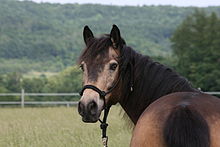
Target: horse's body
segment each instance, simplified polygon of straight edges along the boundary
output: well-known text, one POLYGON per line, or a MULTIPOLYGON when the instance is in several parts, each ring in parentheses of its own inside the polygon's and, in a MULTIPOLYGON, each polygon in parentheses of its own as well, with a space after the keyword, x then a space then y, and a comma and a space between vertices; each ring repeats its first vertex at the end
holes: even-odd
POLYGON ((84 30, 84 39, 87 47, 80 58, 80 63, 82 64, 84 73, 84 85, 89 85, 90 89, 84 89, 82 93, 82 97, 79 104, 79 112, 85 122, 96 122, 105 105, 109 106, 119 102, 132 121, 136 125, 133 134, 131 142, 131 147, 220 147, 220 100, 216 97, 205 94, 193 88, 187 80, 169 68, 152 60, 148 57, 135 52, 132 48, 126 46, 125 41, 121 38, 119 30, 115 25, 110 34, 99 38, 94 38, 90 29, 86 26, 84 30), (102 91, 105 91, 105 96, 101 97, 102 91))

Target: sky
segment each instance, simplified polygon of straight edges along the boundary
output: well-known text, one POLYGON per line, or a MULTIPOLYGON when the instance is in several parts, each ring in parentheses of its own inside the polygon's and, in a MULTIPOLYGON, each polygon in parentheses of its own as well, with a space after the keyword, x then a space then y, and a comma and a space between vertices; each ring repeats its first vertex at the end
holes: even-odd
POLYGON ((77 3, 81 4, 88 3, 102 4, 113 5, 135 5, 133 6, 141 5, 139 6, 146 5, 166 5, 183 6, 196 6, 200 7, 215 6, 220 6, 220 0, 31 0, 37 2, 42 2, 59 3, 63 3, 61 4, 70 3, 77 3))

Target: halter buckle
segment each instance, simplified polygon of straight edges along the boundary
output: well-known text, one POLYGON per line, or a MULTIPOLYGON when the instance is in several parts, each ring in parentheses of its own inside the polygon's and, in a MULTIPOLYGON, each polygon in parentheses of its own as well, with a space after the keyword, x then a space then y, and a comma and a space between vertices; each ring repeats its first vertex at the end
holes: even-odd
POLYGON ((105 97, 106 96, 106 92, 104 91, 102 91, 98 94, 100 94, 100 97, 105 97))

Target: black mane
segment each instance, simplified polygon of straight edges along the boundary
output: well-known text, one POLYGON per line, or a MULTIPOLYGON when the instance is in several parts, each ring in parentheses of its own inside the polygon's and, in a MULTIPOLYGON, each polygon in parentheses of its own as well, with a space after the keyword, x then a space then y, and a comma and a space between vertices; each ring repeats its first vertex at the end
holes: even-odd
MULTIPOLYGON (((131 118, 135 124, 140 115, 145 109, 148 106, 153 102, 159 98, 170 93, 177 92, 196 91, 187 79, 181 76, 170 68, 157 62, 153 61, 150 57, 142 55, 136 52, 131 48, 125 45, 122 51, 122 55, 124 59, 129 60, 129 65, 134 66, 124 74, 123 81, 123 95, 120 99, 120 103, 125 110, 131 118), (133 90, 134 91, 130 92, 130 83, 133 83, 133 90)), ((126 61, 121 61, 124 62, 126 61)))

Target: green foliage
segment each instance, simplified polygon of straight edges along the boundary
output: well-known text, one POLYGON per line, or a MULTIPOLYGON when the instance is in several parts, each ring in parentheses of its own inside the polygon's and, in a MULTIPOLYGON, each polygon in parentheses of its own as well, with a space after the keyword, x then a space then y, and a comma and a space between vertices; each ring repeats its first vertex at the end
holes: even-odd
MULTIPOLYGON (((18 73, 10 73, 6 75, 0 75, 0 93, 7 93, 11 91, 14 92, 20 92, 21 88, 21 83, 22 75, 18 73)), ((20 98, 16 96, 4 97, 1 96, 0 99, 0 101, 12 101, 19 100, 20 98)))
MULTIPOLYGON (((89 25, 98 35, 110 31, 111 25, 116 23, 121 29, 122 35, 130 46, 142 53, 152 56, 168 56, 171 52, 169 38, 177 25, 189 14, 191 14, 194 8, 183 8, 168 6, 144 6, 140 7, 122 6, 87 5, 69 4, 64 4, 66 5, 43 3, 39 4, 29 1, 2 0, 0 4, 0 62, 1 73, 14 72, 29 72, 30 70, 45 71, 60 71, 75 63, 76 59, 84 46, 82 36, 82 29, 85 25, 89 25)), ((220 13, 218 7, 211 7, 206 9, 207 11, 211 10, 220 13)))
MULTIPOLYGON (((0 75, 0 93, 13 93, 17 92, 20 93, 22 88, 25 89, 25 92, 30 93, 68 93, 79 92, 81 88, 81 72, 77 66, 73 66, 68 68, 56 75, 51 76, 47 77, 44 75, 38 76, 40 77, 28 78, 22 77, 22 75, 18 73, 11 73, 4 75, 0 75)), ((34 96, 28 97, 26 96, 25 100, 32 100, 39 101, 52 100, 56 101, 57 100, 61 101, 68 100, 78 100, 78 97, 64 96, 66 97, 56 96, 58 97, 52 96, 44 97, 34 96)), ((4 101, 5 100, 9 101, 14 100, 18 100, 21 98, 19 97, 0 97, 0 101, 4 101)))
POLYGON ((219 90, 220 84, 219 80, 220 78, 220 36, 220 20, 215 13, 210 14, 212 15, 207 15, 204 11, 196 10, 193 14, 187 17, 174 33, 174 34, 171 40, 173 44, 172 46, 174 53, 178 58, 177 70, 187 77, 197 87, 199 87, 206 91, 215 91, 219 90))
POLYGON ((20 92, 21 89, 22 75, 18 73, 10 73, 8 74, 4 77, 4 80, 6 81, 3 82, 6 89, 8 89, 10 91, 16 92, 20 92))
MULTIPOLYGON (((81 80, 82 82, 81 76, 81 72, 77 66, 73 66, 75 67, 70 67, 66 69, 59 74, 51 77, 49 78, 47 83, 45 85, 43 91, 45 92, 49 92, 66 93, 79 92, 81 88, 81 80)), ((75 97, 68 97, 64 96, 66 97, 49 97, 46 99, 55 100, 70 100, 75 99, 73 98, 75 97)), ((75 98, 76 99, 76 96, 75 98)))

